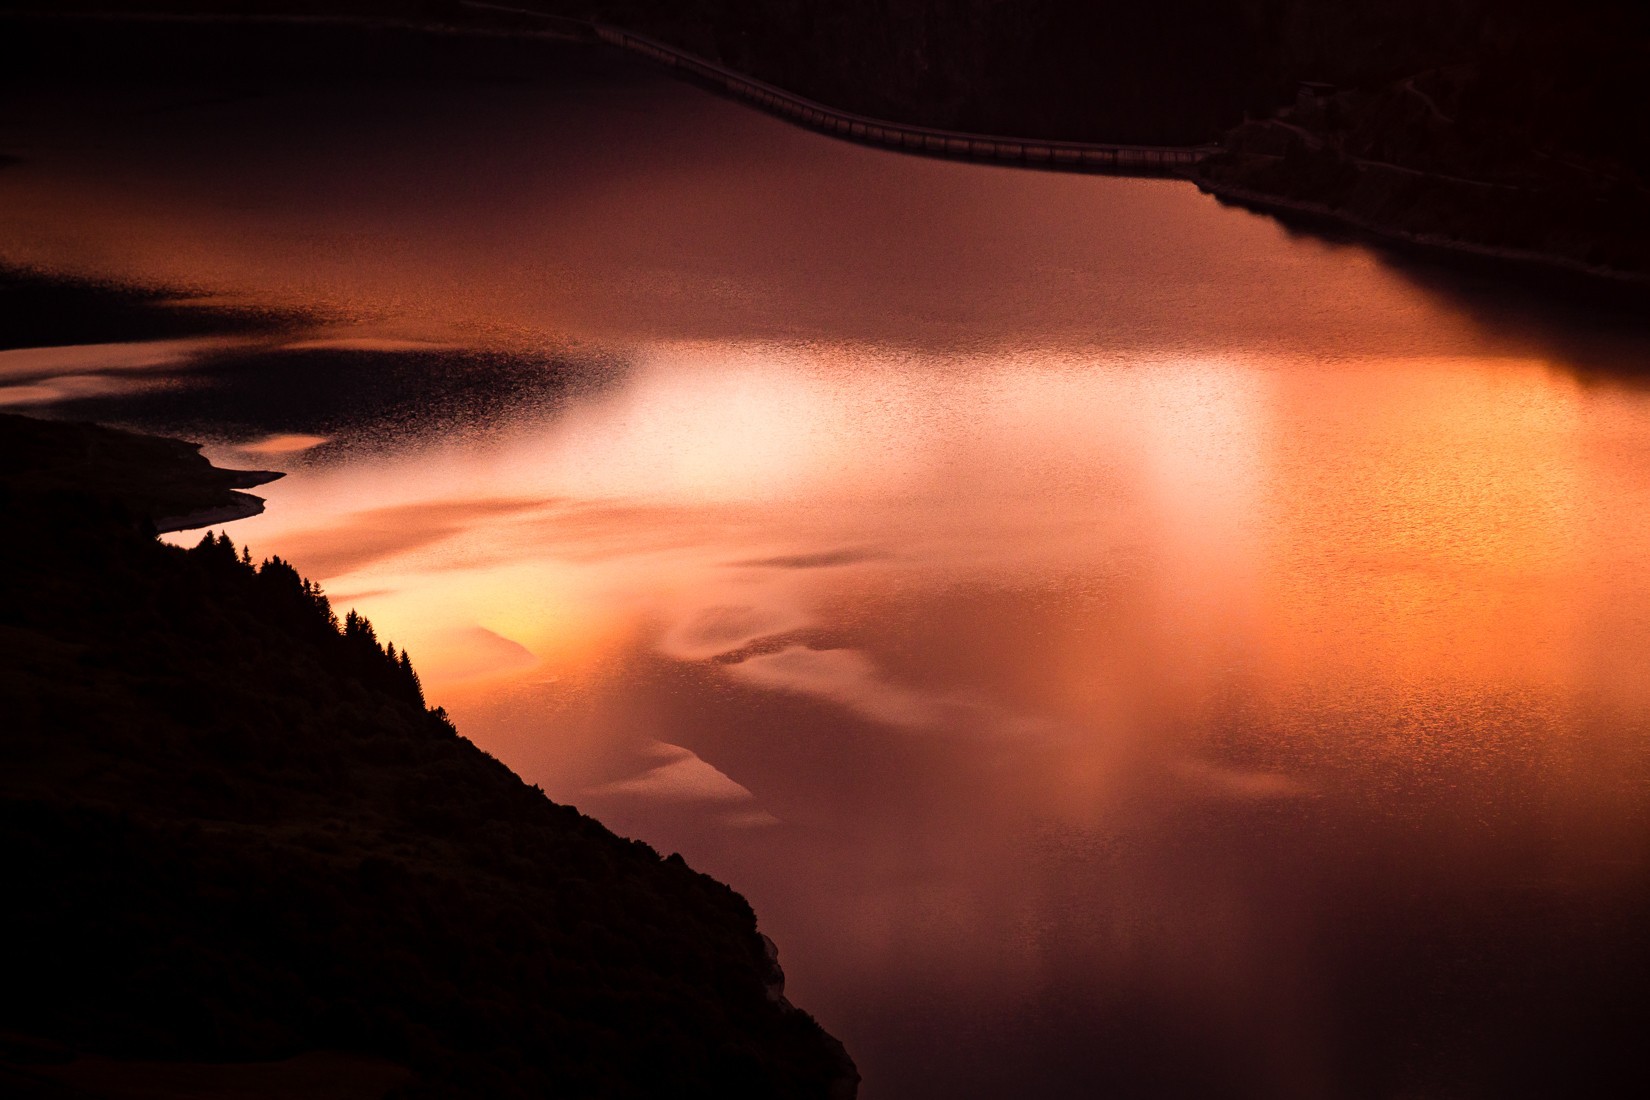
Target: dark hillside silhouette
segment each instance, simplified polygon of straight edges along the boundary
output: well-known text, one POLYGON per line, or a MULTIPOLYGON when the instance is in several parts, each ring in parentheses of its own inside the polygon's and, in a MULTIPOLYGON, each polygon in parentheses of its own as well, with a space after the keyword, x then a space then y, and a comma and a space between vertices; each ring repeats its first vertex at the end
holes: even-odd
POLYGON ((7 537, 0 541, 0 711, 0 844, 9 901, 0 911, 7 979, 0 986, 0 1082, 15 1094, 47 1096, 91 1056, 193 1063, 278 1061, 325 1051, 364 1055, 408 1069, 403 1096, 851 1096, 852 1063, 812 1019, 769 992, 781 980, 747 904, 730 889, 545 797, 456 733, 441 710, 427 710, 410 656, 385 644, 353 610, 339 620, 323 593, 278 558, 256 564, 226 536, 209 534, 187 551, 146 536, 141 501, 120 493, 31 488, 15 463, 0 478, 7 537))
POLYGON ((186 336, 252 333, 272 330, 295 319, 268 311, 234 310, 205 305, 160 289, 100 284, 0 264, 0 351, 21 348, 139 340, 171 339, 186 336))

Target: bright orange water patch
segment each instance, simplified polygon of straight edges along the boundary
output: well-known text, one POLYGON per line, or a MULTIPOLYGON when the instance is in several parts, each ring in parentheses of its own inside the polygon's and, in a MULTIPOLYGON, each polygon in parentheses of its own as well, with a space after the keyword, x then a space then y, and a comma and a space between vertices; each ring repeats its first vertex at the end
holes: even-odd
MULTIPOLYGON (((735 884, 782 946, 792 996, 848 1042, 866 1075, 865 1097, 1139 1094, 1341 1095, 1475 1061, 1474 1030, 1496 1007, 1591 1004, 1614 971, 1606 933, 1650 876, 1650 403, 1634 379, 1646 341, 1405 273, 1354 247, 1298 238, 1177 184, 1047 175, 903 158, 828 141, 651 78, 631 76, 558 99, 518 85, 285 96, 144 114, 141 141, 65 144, 0 174, 0 237, 11 254, 54 267, 190 284, 221 299, 332 312, 301 345, 388 356, 446 346, 557 354, 576 378, 557 398, 472 418, 344 422, 313 450, 281 422, 212 449, 225 464, 285 465, 266 514, 230 528, 257 553, 287 557, 411 652, 433 701, 532 783, 735 884), (1551 961, 1546 987, 1518 960, 1551 961)), ((1512 1030, 1501 1054, 1541 1046, 1512 1030)))

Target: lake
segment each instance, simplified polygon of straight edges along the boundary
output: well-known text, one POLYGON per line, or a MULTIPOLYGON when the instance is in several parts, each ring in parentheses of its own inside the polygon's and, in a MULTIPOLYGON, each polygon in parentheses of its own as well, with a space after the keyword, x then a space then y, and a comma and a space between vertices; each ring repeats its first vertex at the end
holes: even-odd
MULTIPOLYGON (((869 1097, 1511 1095, 1550 1092, 1635 1049, 1650 948, 1650 332, 1622 318, 1289 230, 1176 182, 1046 173, 900 156, 810 134, 607 54, 569 45, 451 41, 440 50, 409 34, 263 27, 260 36, 342 35, 362 63, 303 73, 202 62, 10 87, 0 142, 0 261, 189 291, 205 303, 264 311, 281 323, 245 335, 0 353, 0 404, 193 436, 219 464, 286 470, 263 515, 227 528, 257 556, 282 555, 411 653, 427 691, 466 735, 548 793, 733 885, 780 947, 789 996, 850 1047, 869 1097)), ((166 27, 137 37, 164 56, 166 27)))

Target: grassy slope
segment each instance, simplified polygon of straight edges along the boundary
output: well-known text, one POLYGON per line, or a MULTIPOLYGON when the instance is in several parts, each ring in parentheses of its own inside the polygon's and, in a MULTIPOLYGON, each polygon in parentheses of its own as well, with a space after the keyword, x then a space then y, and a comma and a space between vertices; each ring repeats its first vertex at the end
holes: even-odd
MULTIPOLYGON (((22 1081, 65 1052, 149 1059, 260 1060, 319 1050, 359 1051, 412 1067, 410 1094, 639 1096, 685 1093, 822 1097, 850 1063, 810 1018, 769 998, 776 977, 748 906, 729 889, 542 796, 426 709, 409 663, 387 655, 364 622, 337 625, 321 595, 278 560, 254 568, 221 539, 185 552, 141 534, 128 498, 35 488, 11 465, 0 483, 8 536, 0 545, 0 705, 7 717, 0 743, 0 847, 10 900, 0 912, 7 976, 0 993, 0 1032, 12 1034, 9 1071, 22 1081)), ((155 455, 197 459, 193 452, 157 446, 155 455)))

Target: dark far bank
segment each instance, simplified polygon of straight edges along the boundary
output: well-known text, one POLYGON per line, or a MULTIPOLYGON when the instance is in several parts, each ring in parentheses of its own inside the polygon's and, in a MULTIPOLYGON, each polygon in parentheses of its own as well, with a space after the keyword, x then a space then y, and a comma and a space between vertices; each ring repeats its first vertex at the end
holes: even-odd
POLYGON ((50 15, 83 13, 104 18, 37 19, 38 5, 0 5, 23 15, 10 37, 5 78, 19 87, 66 64, 93 82, 164 73, 171 50, 187 50, 189 63, 303 83, 343 69, 407 80, 467 64, 461 37, 515 38, 522 45, 500 69, 498 50, 481 63, 502 80, 532 70, 536 39, 595 39, 597 27, 622 30, 836 112, 962 134, 1185 149, 1192 159, 1176 168, 1222 199, 1428 255, 1640 302, 1650 266, 1650 168, 1641 138, 1650 103, 1644 76, 1650 15, 1631 0, 1593 0, 1561 5, 1535 0, 1190 2, 1150 4, 1041 0, 1009 5, 977 0, 771 4, 745 1, 531 0, 500 6, 459 0, 223 3, 210 0, 55 5, 50 15), (372 36, 293 46, 280 27, 302 20, 443 32, 422 56, 375 48, 372 36), (211 21, 213 28, 179 37, 183 19, 211 21), (111 31, 107 16, 139 17, 111 31))

